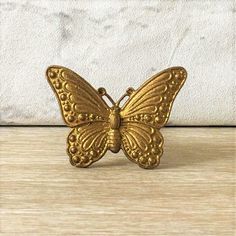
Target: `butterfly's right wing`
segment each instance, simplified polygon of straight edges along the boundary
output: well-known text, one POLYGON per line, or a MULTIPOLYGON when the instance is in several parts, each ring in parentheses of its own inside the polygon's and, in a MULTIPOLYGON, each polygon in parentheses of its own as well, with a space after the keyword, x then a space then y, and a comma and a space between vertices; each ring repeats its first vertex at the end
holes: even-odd
POLYGON ((159 165, 160 159, 163 152, 162 145, 163 147, 163 138, 159 130, 154 127, 141 123, 130 122, 126 122, 122 124, 120 129, 122 138, 122 148, 124 152, 128 159, 137 164, 143 168, 150 169, 155 167, 159 165))
POLYGON ((97 90, 96 90, 87 82, 80 76, 74 72, 67 68, 60 66, 52 66, 47 69, 46 74, 48 81, 56 95, 58 99, 62 114, 65 122, 68 126, 73 127, 83 124, 94 122, 107 122, 109 115, 109 107, 101 97, 97 90))
POLYGON ((71 164, 77 167, 87 167, 93 163, 97 161, 104 155, 108 148, 107 141, 107 136, 109 129, 109 124, 104 122, 93 122, 95 123, 86 124, 79 127, 73 129, 70 133, 67 140, 68 146, 67 152, 70 158, 71 164))
POLYGON ((186 70, 181 67, 172 67, 161 72, 155 75, 146 82, 137 90, 133 92, 121 110, 121 117, 122 121, 121 124, 122 148, 127 157, 132 161, 136 163, 141 167, 146 168, 153 168, 158 165, 163 151, 162 147, 163 145, 163 138, 159 130, 162 127, 167 123, 170 115, 172 105, 176 96, 186 80, 187 74, 186 70))
POLYGON ((187 77, 187 71, 182 67, 173 67, 165 70, 155 75, 145 82, 142 86, 132 93, 130 97, 123 106, 121 110, 121 116, 124 122, 134 122, 141 123, 155 127, 159 129, 165 125, 168 121, 173 103, 178 93, 182 87, 187 77))

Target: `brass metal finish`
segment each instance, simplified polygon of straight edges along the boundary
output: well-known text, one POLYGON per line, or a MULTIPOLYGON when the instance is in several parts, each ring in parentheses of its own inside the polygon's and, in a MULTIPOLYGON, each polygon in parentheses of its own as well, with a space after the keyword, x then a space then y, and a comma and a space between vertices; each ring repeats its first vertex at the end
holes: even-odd
POLYGON ((59 66, 52 66, 47 69, 46 74, 48 81, 55 93, 58 99, 64 121, 69 127, 73 128, 69 135, 67 140, 68 146, 67 150, 71 164, 77 167, 87 167, 101 158, 109 150, 115 153, 122 149, 129 160, 137 164, 143 168, 153 168, 159 165, 160 159, 163 152, 163 138, 159 130, 162 127, 167 123, 174 99, 184 83, 187 77, 187 73, 185 69, 181 67, 173 67, 165 70, 153 76, 138 89, 129 88, 123 96, 115 103, 103 87, 96 90, 80 76, 67 68, 59 66), (105 96, 112 102, 112 107, 108 106, 102 97, 105 96), (121 109, 120 103, 125 96, 130 96, 121 109))

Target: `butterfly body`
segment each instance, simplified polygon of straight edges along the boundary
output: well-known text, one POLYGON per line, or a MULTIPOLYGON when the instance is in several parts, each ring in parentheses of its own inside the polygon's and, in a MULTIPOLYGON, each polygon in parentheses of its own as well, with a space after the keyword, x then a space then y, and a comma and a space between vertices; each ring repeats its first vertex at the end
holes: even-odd
POLYGON ((115 105, 111 108, 109 118, 110 125, 110 129, 108 133, 108 144, 109 150, 115 153, 119 152, 121 145, 121 137, 119 129, 120 127, 121 121, 120 114, 120 110, 119 106, 115 105))
POLYGON ((71 164, 77 167, 87 167, 98 160, 103 157, 107 150, 117 153, 121 149, 123 150, 128 159, 137 164, 143 168, 153 168, 159 165, 160 159, 163 152, 163 138, 159 130, 163 126, 167 123, 169 117, 173 102, 178 92, 183 85, 187 77, 187 73, 185 69, 181 67, 173 67, 165 70, 153 76, 138 89, 129 88, 123 96, 115 103, 103 87, 96 90, 80 76, 67 68, 59 66, 52 66, 47 69, 46 75, 48 80, 58 99, 64 121, 72 130, 69 135, 67 141, 68 146, 67 150, 71 164), (102 96, 106 96, 112 104, 110 108, 106 103, 102 96), (127 95, 129 98, 121 108, 120 103, 127 95))
POLYGON ((120 128, 121 119, 120 116, 120 107, 119 107, 116 105, 115 105, 111 108, 109 117, 110 127, 111 129, 115 129, 116 130, 120 128))

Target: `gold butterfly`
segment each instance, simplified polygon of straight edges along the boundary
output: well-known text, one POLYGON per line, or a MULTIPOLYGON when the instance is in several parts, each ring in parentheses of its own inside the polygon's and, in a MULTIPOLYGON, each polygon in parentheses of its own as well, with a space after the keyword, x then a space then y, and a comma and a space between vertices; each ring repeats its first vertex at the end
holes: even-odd
POLYGON ((153 76, 140 87, 136 91, 132 88, 127 89, 126 93, 115 103, 103 87, 96 90, 80 76, 71 70, 61 66, 52 66, 47 69, 46 74, 49 83, 57 96, 65 123, 69 126, 73 128, 69 135, 67 140, 68 146, 67 151, 72 165, 78 167, 87 167, 102 158, 108 149, 116 154, 121 148, 129 160, 133 161, 143 168, 153 168, 159 165, 160 159, 163 152, 163 138, 159 130, 162 127, 167 123, 173 102, 177 94, 183 85, 187 77, 187 73, 185 69, 181 67, 173 67, 165 70, 153 76), (106 96, 112 104, 110 108, 102 97, 106 96), (127 96, 129 97, 121 109, 120 102, 127 96))

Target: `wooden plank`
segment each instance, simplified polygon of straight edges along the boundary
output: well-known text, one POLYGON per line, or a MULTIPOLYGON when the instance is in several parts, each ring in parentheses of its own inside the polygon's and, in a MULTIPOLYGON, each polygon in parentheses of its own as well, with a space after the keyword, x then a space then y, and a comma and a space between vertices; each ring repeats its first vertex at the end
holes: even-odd
POLYGON ((235 129, 231 128, 164 128, 163 132, 165 139, 165 150, 160 167, 154 170, 144 170, 127 160, 121 152, 116 155, 109 153, 100 161, 86 169, 78 169, 70 165, 65 150, 65 140, 69 129, 63 128, 1 127, 0 132, 0 155, 1 169, 0 173, 1 195, 1 235, 163 235, 235 235, 235 203, 234 199, 235 189, 235 129))

